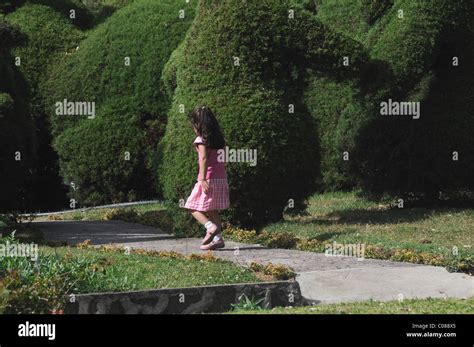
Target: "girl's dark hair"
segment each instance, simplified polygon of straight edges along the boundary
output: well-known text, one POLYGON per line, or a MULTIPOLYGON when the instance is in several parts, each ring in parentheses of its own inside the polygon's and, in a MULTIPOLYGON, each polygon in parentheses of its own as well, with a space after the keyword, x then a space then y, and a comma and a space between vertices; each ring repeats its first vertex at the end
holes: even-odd
POLYGON ((225 141, 220 129, 219 124, 214 114, 210 108, 206 106, 201 106, 196 108, 190 113, 189 117, 192 125, 196 130, 198 135, 202 137, 204 144, 208 147, 214 149, 222 149, 225 145, 225 141))

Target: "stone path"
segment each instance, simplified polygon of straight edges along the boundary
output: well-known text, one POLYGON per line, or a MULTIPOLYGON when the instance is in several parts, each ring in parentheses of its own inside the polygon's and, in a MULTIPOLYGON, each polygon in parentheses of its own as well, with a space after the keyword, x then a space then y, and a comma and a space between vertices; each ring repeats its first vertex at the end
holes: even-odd
MULTIPOLYGON (((241 264, 248 264, 253 261, 264 263, 281 263, 292 267, 298 274, 297 279, 304 297, 319 302, 330 303, 360 301, 372 299, 382 301, 415 298, 442 298, 449 297, 464 298, 474 296, 474 277, 460 273, 450 273, 444 268, 424 265, 369 259, 358 260, 354 258, 342 257, 329 257, 319 253, 267 248, 263 246, 226 241, 226 248, 215 252, 216 256, 241 264)), ((34 222, 44 232, 46 240, 55 241, 65 241, 71 245, 90 239, 93 245, 112 244, 155 250, 175 251, 183 254, 200 253, 199 247, 200 239, 193 238, 183 239, 172 236, 152 227, 118 221, 55 221, 53 222, 34 222)))

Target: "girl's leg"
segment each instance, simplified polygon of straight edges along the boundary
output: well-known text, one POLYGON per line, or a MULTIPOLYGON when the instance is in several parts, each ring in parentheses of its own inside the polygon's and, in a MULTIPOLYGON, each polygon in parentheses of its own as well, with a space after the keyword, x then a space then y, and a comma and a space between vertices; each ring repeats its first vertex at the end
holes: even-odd
POLYGON ((222 240, 221 232, 221 228, 222 226, 220 217, 218 211, 210 211, 208 212, 209 218, 217 227, 216 236, 215 234, 214 241, 220 240, 218 239, 222 240))
POLYGON ((202 212, 194 210, 192 210, 191 213, 196 220, 202 224, 205 225, 209 220, 206 215, 202 212))
POLYGON ((217 225, 211 220, 202 212, 196 210, 192 210, 191 213, 196 220, 205 226, 206 230, 206 234, 203 240, 202 239, 202 244, 206 244, 212 241, 213 236, 220 231, 219 230, 219 226, 217 225))
POLYGON ((208 212, 209 218, 218 228, 217 234, 221 232, 221 220, 218 211, 210 211, 208 212))

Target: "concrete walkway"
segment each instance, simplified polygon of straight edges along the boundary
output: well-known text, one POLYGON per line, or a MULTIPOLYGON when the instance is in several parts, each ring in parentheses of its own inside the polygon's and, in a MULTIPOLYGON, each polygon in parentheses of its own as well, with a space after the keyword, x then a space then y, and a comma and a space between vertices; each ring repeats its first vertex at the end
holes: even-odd
MULTIPOLYGON (((330 257, 320 253, 268 248, 257 245, 226 241, 226 249, 215 251, 216 256, 246 265, 253 261, 263 263, 278 263, 290 266, 298 273, 297 279, 304 297, 318 302, 331 303, 361 301, 372 299, 383 301, 414 298, 444 298, 449 297, 464 298, 474 296, 474 277, 460 273, 450 273, 444 268, 431 266, 371 259, 356 260, 356 258, 330 257)), ((55 221, 53 222, 34 222, 44 233, 46 239, 52 241, 64 241, 72 245, 90 239, 93 244, 98 245, 111 243, 142 249, 175 251, 184 254, 199 253, 200 239, 193 238, 183 239, 172 236, 152 227, 118 221, 55 221)))

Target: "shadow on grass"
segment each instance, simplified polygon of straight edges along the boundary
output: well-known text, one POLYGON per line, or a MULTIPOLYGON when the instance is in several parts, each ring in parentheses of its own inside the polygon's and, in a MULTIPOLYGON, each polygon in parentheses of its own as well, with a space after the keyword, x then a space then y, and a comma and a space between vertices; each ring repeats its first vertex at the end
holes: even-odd
POLYGON ((421 221, 432 217, 450 213, 459 213, 465 211, 472 211, 472 209, 463 207, 457 208, 440 207, 438 208, 427 208, 417 207, 415 208, 395 208, 383 210, 375 210, 357 209, 341 210, 332 212, 323 216, 313 217, 308 217, 304 216, 286 221, 286 223, 304 225, 310 224, 321 225, 326 225, 363 224, 382 225, 421 221))

